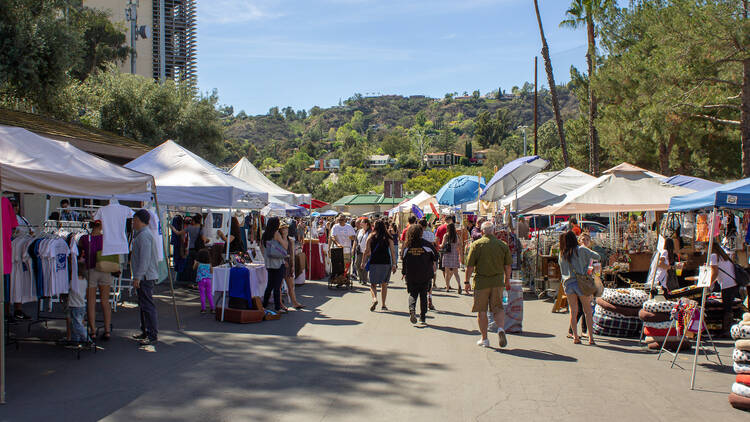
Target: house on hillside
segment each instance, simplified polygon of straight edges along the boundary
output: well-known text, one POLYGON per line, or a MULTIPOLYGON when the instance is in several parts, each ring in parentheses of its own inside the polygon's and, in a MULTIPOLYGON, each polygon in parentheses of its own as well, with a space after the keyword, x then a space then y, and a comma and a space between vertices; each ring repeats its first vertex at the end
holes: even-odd
POLYGON ((341 163, 340 159, 318 159, 311 165, 305 171, 323 171, 338 172, 341 168, 341 163))
POLYGON ((490 150, 488 149, 485 149, 474 152, 474 159, 478 164, 483 165, 487 158, 487 154, 488 154, 490 150))
POLYGON ((443 167, 455 165, 459 164, 461 159, 461 158, 465 157, 461 154, 450 152, 435 152, 433 153, 428 153, 424 154, 423 158, 423 162, 429 167, 443 167))
POLYGON ((372 168, 383 168, 388 166, 392 166, 396 164, 396 160, 389 155, 370 155, 365 163, 367 167, 372 168))

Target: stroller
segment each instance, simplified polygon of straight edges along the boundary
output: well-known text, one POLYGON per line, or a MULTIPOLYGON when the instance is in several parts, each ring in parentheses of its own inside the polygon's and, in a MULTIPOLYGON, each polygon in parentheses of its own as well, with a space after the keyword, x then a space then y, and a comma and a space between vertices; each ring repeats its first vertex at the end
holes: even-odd
POLYGON ((331 248, 329 252, 331 261, 331 272, 328 281, 328 288, 331 289, 335 287, 338 288, 346 288, 353 289, 353 285, 349 277, 345 272, 345 265, 343 248, 337 247, 339 248, 331 248))

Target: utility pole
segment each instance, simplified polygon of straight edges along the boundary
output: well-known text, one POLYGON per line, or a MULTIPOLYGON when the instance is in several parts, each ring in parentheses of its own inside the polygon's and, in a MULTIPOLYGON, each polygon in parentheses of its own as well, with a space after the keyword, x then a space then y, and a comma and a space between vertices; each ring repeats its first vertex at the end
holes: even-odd
POLYGON ((524 140, 523 147, 523 156, 526 156, 527 154, 527 140, 526 131, 528 127, 527 125, 522 125, 517 128, 523 130, 523 136, 524 140))
POLYGON ((537 139, 538 131, 538 102, 537 73, 537 62, 538 56, 535 56, 534 65, 534 155, 538 155, 538 137, 537 139))

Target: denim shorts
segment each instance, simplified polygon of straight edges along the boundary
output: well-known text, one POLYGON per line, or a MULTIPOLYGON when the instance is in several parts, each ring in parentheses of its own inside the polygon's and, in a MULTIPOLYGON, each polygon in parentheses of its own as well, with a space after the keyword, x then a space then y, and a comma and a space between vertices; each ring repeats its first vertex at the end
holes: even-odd
POLYGON ((564 284, 564 291, 566 295, 574 294, 580 296, 584 296, 578 285, 577 280, 572 280, 564 284))

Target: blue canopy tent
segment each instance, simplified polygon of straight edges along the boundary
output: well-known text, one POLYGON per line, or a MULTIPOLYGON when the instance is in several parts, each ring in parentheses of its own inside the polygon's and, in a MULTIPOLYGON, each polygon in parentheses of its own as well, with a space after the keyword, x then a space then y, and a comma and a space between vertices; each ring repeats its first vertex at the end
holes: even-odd
POLYGON ((327 217, 332 216, 336 216, 340 213, 338 211, 332 210, 328 210, 323 212, 322 213, 321 211, 320 216, 327 217))
POLYGON ((442 205, 454 206, 469 202, 475 201, 478 195, 486 185, 485 179, 477 176, 465 175, 460 175, 452 179, 442 186, 435 196, 438 203, 442 205))
POLYGON ((681 175, 676 175, 662 179, 662 181, 670 185, 679 186, 691 189, 697 191, 703 191, 715 188, 721 186, 721 184, 700 178, 696 177, 681 175))
MULTIPOLYGON (((710 221, 709 234, 714 232, 714 220, 713 215, 719 208, 742 209, 750 209, 750 177, 738 181, 718 186, 711 189, 690 194, 671 198, 669 206, 669 212, 681 212, 704 209, 712 209, 712 214, 710 221)), ((703 330, 698 330, 691 381, 691 389, 694 389, 696 369, 697 362, 703 330)), ((702 298, 700 321, 704 321, 707 287, 704 283, 702 298)), ((708 268, 714 237, 710 236, 709 241, 706 265, 708 268)))

